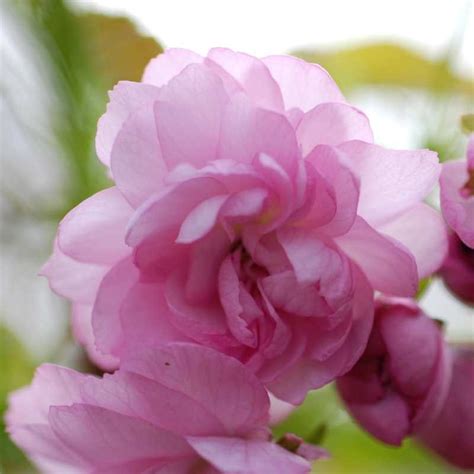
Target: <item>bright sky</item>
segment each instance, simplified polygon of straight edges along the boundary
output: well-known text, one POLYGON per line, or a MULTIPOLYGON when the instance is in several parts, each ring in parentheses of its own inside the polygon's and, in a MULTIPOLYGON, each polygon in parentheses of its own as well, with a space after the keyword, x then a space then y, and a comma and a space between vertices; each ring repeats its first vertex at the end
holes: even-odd
POLYGON ((410 44, 433 57, 444 52, 447 46, 464 26, 466 32, 455 64, 466 73, 474 73, 474 9, 472 0, 400 0, 396 1, 356 0, 175 0, 168 1, 148 0, 71 0, 77 7, 124 14, 133 18, 145 31, 159 39, 164 46, 189 48, 203 54, 211 47, 223 46, 259 56, 282 53, 307 45, 331 46, 376 39, 391 40, 410 44))

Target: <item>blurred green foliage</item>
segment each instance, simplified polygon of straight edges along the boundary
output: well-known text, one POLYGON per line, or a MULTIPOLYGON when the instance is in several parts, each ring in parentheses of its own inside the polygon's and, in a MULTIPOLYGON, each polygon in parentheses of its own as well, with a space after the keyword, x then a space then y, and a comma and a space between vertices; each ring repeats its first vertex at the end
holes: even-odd
POLYGON ((1 324, 0 326, 0 473, 6 473, 23 472, 28 468, 29 464, 23 454, 9 439, 5 431, 4 415, 7 405, 7 399, 9 392, 30 383, 34 370, 34 364, 22 345, 16 338, 14 334, 1 324))
POLYGON ((57 97, 58 109, 55 114, 55 135, 62 150, 61 155, 69 172, 69 178, 65 186, 63 199, 58 199, 58 209, 49 210, 47 214, 60 217, 77 204, 97 191, 110 185, 104 168, 97 159, 94 145, 97 120, 105 110, 108 91, 120 80, 138 81, 147 62, 162 51, 161 46, 152 38, 141 35, 129 19, 98 14, 76 13, 63 0, 15 0, 14 4, 19 14, 27 23, 38 40, 42 55, 48 64, 53 90, 57 97))
POLYGON ((432 91, 438 93, 447 91, 456 93, 460 93, 469 97, 474 97, 474 84, 470 78, 465 78, 452 72, 448 58, 444 57, 438 60, 432 60, 415 51, 397 44, 389 43, 375 43, 332 51, 301 50, 293 53, 303 59, 323 65, 336 80, 341 88, 348 93, 357 88, 377 85, 413 88, 432 91))
POLYGON ((467 134, 474 133, 474 114, 466 114, 461 117, 461 127, 463 131, 467 134))

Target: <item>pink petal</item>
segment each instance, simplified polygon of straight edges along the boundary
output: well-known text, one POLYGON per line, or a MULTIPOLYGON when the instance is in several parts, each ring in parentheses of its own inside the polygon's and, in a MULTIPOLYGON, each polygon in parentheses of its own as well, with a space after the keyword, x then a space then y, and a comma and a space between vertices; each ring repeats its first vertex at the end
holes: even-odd
POLYGON ((259 154, 253 162, 253 166, 274 192, 277 201, 271 204, 275 205, 272 210, 274 214, 270 216, 274 219, 268 219, 269 221, 265 228, 267 232, 274 229, 278 228, 281 224, 287 220, 294 208, 294 201, 295 197, 291 178, 283 167, 278 162, 268 155, 264 154, 259 154))
POLYGON ((416 265, 414 258, 401 244, 389 239, 376 231, 359 216, 350 231, 344 235, 336 238, 337 245, 363 270, 374 289, 396 296, 412 296, 417 292, 418 280, 416 265))
POLYGON ((273 473, 310 474, 311 466, 309 462, 273 443, 257 440, 246 440, 238 438, 220 437, 187 437, 188 441, 195 450, 222 472, 252 474, 273 473))
POLYGON ((400 242, 408 248, 415 258, 417 266, 419 279, 424 278, 432 274, 438 270, 442 264, 447 254, 448 248, 448 243, 446 227, 440 214, 432 208, 424 203, 420 203, 396 218, 383 225, 378 227, 379 231, 395 239, 400 242))
POLYGON ((251 164, 257 154, 264 153, 270 156, 291 174, 296 168, 296 162, 300 155, 293 128, 284 115, 268 110, 258 108, 243 94, 237 94, 231 100, 225 109, 222 121, 222 125, 218 151, 218 158, 251 164))
POLYGON ((224 205, 221 212, 222 217, 231 218, 238 218, 254 216, 260 213, 263 209, 265 201, 268 196, 268 191, 263 188, 249 188, 251 189, 246 189, 230 196, 226 203, 224 205))
POLYGON ((382 441, 389 444, 399 446, 403 440, 411 432, 411 425, 409 417, 408 406, 402 398, 397 394, 393 392, 389 392, 384 398, 379 401, 374 403, 364 404, 349 403, 348 407, 351 413, 358 422, 371 434, 382 441))
POLYGON ((160 87, 166 85, 169 81, 180 73, 184 68, 190 64, 199 64, 203 62, 203 58, 197 54, 189 50, 178 48, 168 48, 165 52, 160 54, 149 62, 145 69, 142 80, 145 83, 160 87))
POLYGON ((189 244, 206 236, 212 229, 216 225, 220 210, 221 210, 228 198, 228 195, 217 195, 203 201, 194 208, 186 217, 181 225, 176 242, 183 244, 189 244))
POLYGON ((216 297, 218 277, 219 269, 226 255, 228 254, 231 242, 223 229, 218 226, 204 238, 194 244, 190 251, 188 271, 185 287, 185 296, 188 301, 196 303, 208 303, 216 297))
POLYGON ((278 239, 282 246, 295 272, 295 275, 299 283, 315 283, 321 280, 331 271, 331 267, 340 266, 340 258, 335 250, 331 249, 321 241, 304 230, 296 228, 285 227, 277 230, 278 239))
POLYGON ((468 471, 474 469, 474 411, 472 401, 472 394, 474 390, 474 359, 472 350, 465 348, 458 348, 453 351, 453 375, 448 396, 439 416, 419 433, 419 437, 425 444, 452 464, 468 471))
POLYGON ((90 467, 89 463, 71 449, 60 439, 55 435, 50 426, 43 424, 29 424, 21 426, 15 426, 10 428, 10 437, 20 448, 26 452, 39 468, 45 470, 41 472, 53 473, 60 472, 66 474, 82 474, 90 467))
POLYGON ((373 292, 364 275, 354 267, 353 269, 355 289, 352 316, 352 327, 341 348, 329 358, 323 361, 313 360, 307 357, 301 357, 290 367, 279 373, 278 377, 267 384, 267 388, 277 397, 292 404, 301 404, 310 389, 316 389, 323 386, 349 371, 359 359, 366 347, 373 323, 373 292))
POLYGON ((115 323, 123 328, 124 335, 121 353, 122 358, 132 356, 138 347, 143 347, 157 345, 175 341, 185 341, 188 339, 178 331, 170 321, 170 318, 174 317, 169 309, 164 296, 164 290, 160 284, 144 283, 136 283, 126 294, 120 309, 120 314, 118 319, 115 323))
POLYGON ((51 364, 44 364, 37 368, 31 386, 20 389, 10 394, 9 401, 9 407, 6 417, 7 424, 11 426, 33 424, 47 423, 50 405, 70 405, 74 403, 79 403, 82 401, 81 392, 81 387, 91 376, 81 374, 71 369, 66 368, 51 364))
POLYGON ((390 372, 396 383, 399 391, 411 397, 423 397, 429 389, 432 382, 432 378, 438 357, 438 343, 441 336, 438 328, 433 320, 420 314, 408 314, 402 309, 396 308, 379 319, 378 326, 390 357, 389 362, 390 372))
POLYGON ((338 146, 337 149, 344 153, 348 164, 360 179, 360 193, 358 213, 372 225, 381 224, 399 215, 424 199, 437 182, 440 171, 440 167, 436 153, 428 150, 403 151, 385 149, 379 146, 359 141, 351 141, 338 146))
POLYGON ((106 371, 113 371, 119 367, 119 359, 114 356, 100 352, 97 348, 92 326, 92 316, 93 304, 84 305, 75 303, 72 307, 72 328, 74 339, 84 347, 91 362, 98 367, 106 371))
POLYGON ((167 387, 139 374, 120 370, 112 375, 105 375, 103 379, 93 378, 83 385, 83 402, 88 404, 106 409, 120 414, 145 420, 155 426, 175 434, 199 436, 203 436, 221 433, 225 435, 225 429, 213 412, 187 395, 167 387))
POLYGON ((129 115, 133 111, 148 103, 150 104, 157 100, 160 92, 158 88, 140 83, 120 81, 109 94, 110 100, 107 106, 107 111, 103 114, 98 123, 96 139, 96 149, 98 157, 106 166, 110 166, 110 157, 113 145, 118 132, 129 115))
POLYGON ((71 258, 63 253, 55 241, 53 253, 49 259, 42 268, 40 274, 48 278, 51 289, 58 294, 78 303, 91 303, 95 300, 96 293, 102 279, 108 270, 108 266, 81 262, 71 258))
POLYGON ((111 151, 111 168, 115 183, 132 206, 136 207, 161 188, 167 169, 162 157, 155 124, 153 102, 132 112, 119 130, 111 151))
POLYGON ((160 101, 155 104, 155 116, 158 135, 163 157, 169 169, 173 169, 176 165, 187 162, 197 166, 202 166, 216 158, 218 144, 223 111, 228 99, 221 79, 207 68, 197 65, 189 65, 177 76, 170 81, 162 90, 160 101))
POLYGON ((127 245, 136 246, 154 234, 159 234, 164 232, 175 231, 177 237, 179 229, 184 218, 188 214, 195 208, 198 203, 219 194, 225 193, 226 189, 217 179, 209 177, 196 177, 167 187, 164 191, 157 195, 150 198, 139 207, 133 216, 129 223, 126 237, 127 245))
POLYGON ((324 299, 316 289, 314 284, 304 284, 298 283, 293 271, 284 271, 286 272, 274 273, 266 277, 262 281, 262 287, 267 297, 276 308, 301 317, 318 317, 325 316, 331 311, 328 305, 324 299))
POLYGON ((243 53, 238 53, 228 49, 222 48, 214 48, 209 51, 208 57, 219 65, 236 79, 240 84, 249 98, 259 107, 271 110, 283 111, 283 101, 278 84, 275 82, 268 69, 263 62, 256 58, 243 53))
POLYGON ((331 76, 320 66, 316 64, 311 64, 297 58, 289 56, 270 56, 263 59, 263 61, 280 87, 286 109, 298 108, 305 112, 311 109, 317 105, 324 102, 345 102, 344 98, 331 76))
POLYGON ((445 219, 448 224, 458 235, 461 240, 470 248, 474 248, 474 196, 465 197, 461 195, 460 190, 465 184, 468 178, 466 160, 458 160, 443 164, 440 180, 440 184, 441 208, 445 219))
POLYGON ((139 273, 129 257, 111 268, 102 281, 97 294, 92 313, 92 325, 96 343, 99 350, 105 354, 114 354, 120 352, 120 347, 123 342, 123 334, 120 322, 120 308, 129 289, 138 281, 139 273))
POLYGON ((270 401, 270 420, 269 422, 270 426, 274 426, 280 423, 286 419, 296 408, 295 406, 291 404, 281 400, 269 393, 270 401))
POLYGON ((166 460, 168 462, 193 455, 187 443, 180 437, 159 428, 141 419, 122 415, 113 411, 90 405, 76 404, 69 407, 54 406, 50 409, 49 420, 54 433, 74 452, 96 468, 114 466, 140 459, 166 460))
MULTIPOLYGON (((319 231, 324 234, 334 236, 342 234, 348 231, 353 224, 356 217, 359 198, 359 192, 360 184, 354 173, 347 168, 343 163, 340 154, 332 147, 323 145, 315 148, 304 160, 323 178, 318 180, 316 186, 323 187, 325 181, 332 198, 333 204, 326 198, 324 206, 328 208, 335 205, 335 209, 332 212, 332 217, 328 222, 324 222, 319 231)), ((316 196, 314 208, 308 217, 311 222, 313 214, 317 214, 321 212, 321 199, 320 194, 316 196)))
POLYGON ((177 343, 150 350, 125 361, 122 366, 124 370, 135 372, 152 379, 171 389, 179 391, 195 400, 214 414, 226 428, 228 435, 237 435, 265 425, 268 419, 269 402, 267 392, 257 378, 238 361, 208 348, 192 344, 177 343))
POLYGON ((354 140, 360 140, 371 143, 373 142, 373 134, 368 119, 364 113, 353 107, 347 104, 341 103, 324 103, 318 105, 306 113, 300 122, 296 131, 298 141, 302 147, 302 152, 303 156, 307 155, 316 145, 337 145, 343 142, 354 140))
MULTIPOLYGON (((231 332, 237 340, 244 344, 255 348, 257 345, 257 336, 249 327, 250 322, 244 316, 244 310, 241 300, 241 292, 245 290, 242 288, 231 257, 227 257, 222 264, 219 271, 218 281, 219 289, 219 297, 226 316, 227 323, 231 332)), ((255 312, 254 317, 258 317, 259 313, 255 312)), ((260 315, 264 314, 260 310, 260 315)))
POLYGON ((58 234, 58 245, 62 252, 78 261, 99 264, 113 264, 130 254, 130 249, 125 243, 125 232, 132 210, 129 204, 115 186, 99 192, 84 201, 66 215, 60 224, 58 234))
POLYGON ((167 279, 165 289, 165 296, 168 306, 172 313, 170 320, 173 325, 181 332, 191 338, 204 344, 208 344, 212 340, 228 339, 228 329, 226 324, 224 312, 217 300, 212 300, 208 303, 197 304, 187 299, 186 294, 185 276, 182 270, 178 269, 167 279))

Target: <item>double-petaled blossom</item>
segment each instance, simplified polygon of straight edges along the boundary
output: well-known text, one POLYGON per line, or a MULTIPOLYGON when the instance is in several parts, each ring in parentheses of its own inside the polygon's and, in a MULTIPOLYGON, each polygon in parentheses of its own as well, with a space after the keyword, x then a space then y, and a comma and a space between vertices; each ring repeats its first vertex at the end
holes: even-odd
POLYGON ((452 348, 453 356, 452 378, 447 398, 438 417, 419 434, 419 439, 449 462, 463 469, 474 469, 474 348, 452 348))
POLYGON ((96 362, 108 368, 116 367, 139 347, 175 341, 191 341, 214 348, 243 362, 279 399, 300 403, 309 389, 320 387, 350 369, 363 353, 372 327, 374 290, 401 297, 415 294, 419 278, 438 270, 447 248, 444 225, 437 213, 422 202, 439 178, 440 167, 436 154, 427 150, 407 151, 388 150, 374 144, 367 116, 348 104, 326 70, 292 57, 269 57, 262 60, 223 49, 214 49, 204 58, 186 50, 169 50, 148 65, 141 83, 122 82, 112 91, 108 108, 98 125, 97 155, 108 168, 116 186, 97 193, 69 213, 61 223, 53 255, 44 269, 53 289, 72 300, 76 338, 85 345, 96 362))
POLYGON ((271 442, 268 428, 269 400, 265 388, 253 374, 235 359, 201 346, 175 343, 157 348, 150 348, 123 362, 121 369, 112 374, 99 378, 54 365, 43 365, 38 369, 33 384, 12 394, 7 419, 8 429, 14 441, 25 450, 43 472, 108 474, 125 473, 195 474, 239 473, 258 474, 273 472, 288 474, 309 473, 311 469, 309 461, 325 455, 321 449, 307 445, 293 435, 287 437, 293 444, 284 443, 291 451, 271 442))
POLYGON ((399 445, 405 437, 420 431, 436 417, 446 397, 450 379, 450 358, 441 331, 436 322, 428 317, 411 300, 394 299, 377 302, 373 329, 366 349, 362 357, 350 372, 337 381, 338 390, 349 411, 362 427, 378 439, 390 444, 399 445))

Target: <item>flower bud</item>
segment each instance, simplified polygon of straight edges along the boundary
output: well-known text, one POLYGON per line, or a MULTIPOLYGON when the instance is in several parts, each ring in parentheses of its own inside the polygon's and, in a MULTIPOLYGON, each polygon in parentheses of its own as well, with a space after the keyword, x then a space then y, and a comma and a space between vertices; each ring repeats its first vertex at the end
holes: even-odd
POLYGON ((462 242, 456 234, 452 233, 449 239, 449 249, 448 254, 439 272, 445 284, 454 295, 468 304, 474 304, 474 249, 470 248, 462 242))
POLYGON ((425 444, 449 462, 463 469, 474 469, 474 348, 468 349, 453 349, 453 359, 452 378, 447 398, 441 411, 436 419, 420 433, 419 439, 425 444))
POLYGON ((449 382, 449 361, 440 329, 436 322, 428 317, 411 300, 393 299, 377 302, 374 326, 365 352, 353 369, 347 374, 339 379, 337 384, 339 392, 351 414, 367 431, 377 438, 389 444, 400 445, 403 439, 417 431, 437 415, 445 399, 449 382))

